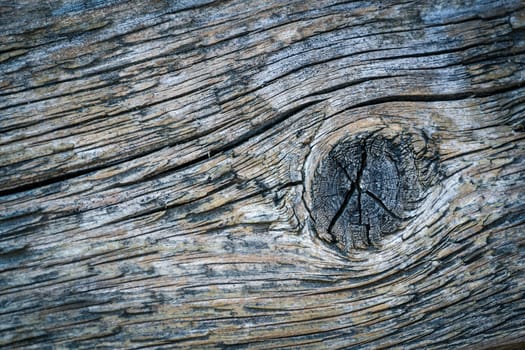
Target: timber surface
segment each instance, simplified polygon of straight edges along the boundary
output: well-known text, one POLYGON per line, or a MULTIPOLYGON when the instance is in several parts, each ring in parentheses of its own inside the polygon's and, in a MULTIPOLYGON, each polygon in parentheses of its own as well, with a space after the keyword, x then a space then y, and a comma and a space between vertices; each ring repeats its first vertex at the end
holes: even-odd
MULTIPOLYGON (((172 1, 19 1, 0 1, 0 347, 37 349, 58 348, 244 348, 450 349, 515 344, 525 340, 525 4, 519 0, 435 1, 222 1, 200 0, 172 1), (418 215, 399 231, 382 238, 379 248, 344 254, 312 231, 311 184, 317 165, 341 139, 379 130, 420 136, 433 142, 440 175, 416 210, 418 215)), ((424 152, 416 136, 411 147, 424 152)))

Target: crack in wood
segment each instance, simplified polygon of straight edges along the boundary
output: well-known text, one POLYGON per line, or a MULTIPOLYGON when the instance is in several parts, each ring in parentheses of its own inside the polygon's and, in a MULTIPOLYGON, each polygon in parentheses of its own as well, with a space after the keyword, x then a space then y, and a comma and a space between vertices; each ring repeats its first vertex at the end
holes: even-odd
POLYGON ((339 142, 329 153, 324 161, 320 163, 313 180, 311 213, 322 238, 326 232, 338 248, 346 252, 356 249, 374 249, 380 247, 382 238, 399 230, 412 217, 407 213, 420 203, 426 185, 420 177, 423 161, 415 154, 410 144, 410 137, 389 137, 373 134, 364 134, 339 142))
POLYGON ((519 0, 500 1, 370 2, 340 1, 226 1, 198 0, 145 2, 53 0, 2 6, 0 65, 3 75, 0 84, 0 348, 46 348, 239 348, 370 349, 391 347, 440 349, 483 348, 508 343, 523 347, 523 271, 525 206, 523 202, 525 7, 519 0))

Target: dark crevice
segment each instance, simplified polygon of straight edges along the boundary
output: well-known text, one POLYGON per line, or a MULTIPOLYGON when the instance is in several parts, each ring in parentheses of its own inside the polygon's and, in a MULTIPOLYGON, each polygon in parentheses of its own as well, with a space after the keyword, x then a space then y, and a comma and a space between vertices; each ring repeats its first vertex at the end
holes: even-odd
POLYGON ((15 246, 11 247, 7 246, 0 246, 0 257, 2 257, 2 259, 8 259, 25 254, 28 252, 29 244, 24 244, 26 245, 19 246, 15 246))
MULTIPOLYGON (((193 49, 198 49, 200 48, 196 42, 176 48, 173 52, 168 52, 141 60, 135 61, 89 73, 83 74, 82 79, 109 73, 127 68, 157 59, 167 58, 171 55, 179 55, 190 51, 193 49)), ((58 84, 80 80, 79 76, 66 79, 53 81, 33 87, 4 93, 0 92, 0 96, 13 94, 28 91, 37 88, 43 88, 58 84)), ((282 24, 279 24, 274 26, 253 32, 243 32, 216 42, 211 45, 210 48, 216 46, 226 41, 229 41, 236 38, 269 30, 276 27, 278 27, 282 24)), ((69 96, 79 92, 88 91, 85 89, 77 90, 77 91, 55 96, 52 96, 37 100, 29 101, 31 103, 39 102, 59 97, 69 96)), ((144 28, 139 28, 137 29, 117 36, 108 40, 114 39, 137 32, 144 30, 144 28)), ((29 102, 27 101, 16 104, 0 107, 0 110, 19 106, 27 104, 29 102)), ((201 60, 193 62, 193 64, 198 64, 210 59, 210 56, 201 60)), ((157 40, 170 36, 171 35, 154 38, 157 40)), ((155 26, 168 22, 166 21, 155 24, 155 26)), ((299 20, 286 22, 289 23, 299 22, 299 20)), ((97 87, 97 88, 104 87, 108 84, 97 87)), ((221 57, 223 56, 213 56, 213 58, 221 57)), ((231 50, 228 54, 232 54, 231 50)), ((300 66, 299 70, 303 68, 300 66)), ((180 70, 186 67, 182 67, 180 70)))
MULTIPOLYGON (((89 266, 95 266, 116 262, 121 262, 125 260, 136 259, 134 258, 139 258, 151 255, 157 254, 160 252, 157 250, 152 250, 154 251, 150 251, 141 253, 133 254, 104 261, 89 264, 89 266)), ((151 278, 155 277, 154 276, 152 277, 146 277, 145 279, 151 278)))
POLYGON ((495 41, 489 41, 485 42, 478 42, 467 45, 460 47, 445 49, 434 51, 421 52, 402 55, 380 57, 382 58, 371 59, 371 61, 381 61, 401 59, 408 58, 417 58, 433 56, 440 55, 455 53, 464 53, 466 50, 487 44, 493 44, 495 41))
POLYGON ((366 242, 367 246, 372 247, 372 243, 370 237, 370 224, 368 221, 368 223, 364 225, 365 229, 365 234, 366 242))
MULTIPOLYGON (((374 132, 355 135, 350 140, 342 139, 328 154, 329 161, 321 162, 316 172, 318 181, 314 182, 312 186, 313 210, 313 221, 320 238, 336 244, 336 247, 347 252, 353 249, 376 249, 382 236, 397 232, 406 221, 413 218, 411 211, 415 209, 413 202, 421 200, 425 195, 427 186, 423 182, 425 173, 415 173, 418 166, 413 159, 406 155, 413 153, 408 137, 399 137, 395 138, 378 135, 374 132), (393 192, 391 176, 400 177, 400 183, 395 182, 398 191, 406 190, 405 196, 397 196, 392 203, 389 199, 393 192), (385 168, 380 164, 386 155, 390 155, 390 162, 397 163, 395 169, 385 168), (341 206, 325 205, 328 197, 336 197, 341 206), (345 193, 341 193, 341 188, 346 186, 349 181, 352 187, 345 193), (373 188, 368 189, 369 184, 363 181, 374 181, 373 188), (328 224, 326 217, 332 219, 328 224), (337 230, 333 229, 339 223, 337 230), (387 205, 393 206, 391 210, 387 205)), ((426 144, 432 140, 425 140, 426 144)))
POLYGON ((360 164, 357 173, 356 184, 357 182, 357 199, 358 203, 357 206, 359 214, 359 225, 363 225, 362 218, 363 215, 362 210, 362 193, 361 182, 363 173, 365 168, 367 164, 367 158, 366 145, 363 145, 363 146, 360 159, 360 164))
POLYGON ((349 181, 350 181, 353 185, 354 181, 351 176, 348 172, 348 170, 341 164, 339 160, 336 159, 336 164, 342 169, 346 176, 349 181))
POLYGON ((293 116, 320 102, 324 101, 324 99, 311 101, 295 107, 282 113, 270 121, 252 129, 237 139, 217 148, 210 150, 209 153, 192 160, 151 176, 142 178, 140 181, 153 180, 166 175, 197 164, 209 158, 221 153, 227 152, 241 145, 254 137, 264 133, 293 116))
POLYGON ((521 81, 501 87, 496 87, 465 92, 461 92, 448 94, 414 95, 396 95, 379 97, 363 102, 355 104, 338 112, 328 117, 333 117, 352 109, 371 106, 385 103, 396 102, 431 102, 454 101, 462 100, 470 98, 490 97, 490 96, 498 94, 507 93, 525 86, 525 81, 521 81))
POLYGON ((380 205, 383 210, 384 210, 390 215, 399 220, 404 220, 396 214, 385 205, 381 199, 371 192, 367 190, 367 191, 364 192, 378 204, 380 205))
POLYGON ((363 145, 363 148, 361 154, 360 162, 360 166, 358 169, 357 173, 357 177, 356 181, 358 185, 358 190, 361 191, 361 186, 360 186, 363 173, 365 168, 367 164, 367 154, 365 145, 363 145))
POLYGON ((361 191, 359 188, 359 186, 357 186, 357 203, 358 217, 358 221, 359 225, 362 225, 362 204, 361 191))
MULTIPOLYGON (((252 138, 269 130, 296 114, 320 102, 324 101, 324 98, 319 100, 311 101, 293 108, 282 113, 272 120, 253 129, 243 135, 237 139, 217 148, 211 150, 206 154, 162 172, 148 176, 134 182, 126 183, 126 185, 130 185, 148 180, 153 180, 196 164, 206 160, 215 155, 231 150, 252 138)), ((180 143, 180 141, 174 144, 164 145, 161 147, 124 158, 101 165, 71 172, 63 175, 2 190, 0 190, 0 196, 6 196, 22 192, 30 191, 42 187, 51 185, 65 181, 100 170, 151 154, 167 147, 172 147, 180 143)))
MULTIPOLYGON (((302 65, 303 66, 296 67, 278 76, 274 77, 267 81, 262 84, 263 87, 270 85, 276 81, 280 81, 284 78, 305 69, 313 67, 320 65, 329 63, 359 55, 377 51, 383 51, 388 49, 381 49, 379 50, 367 50, 358 52, 354 52, 349 54, 345 54, 328 58, 322 60, 316 61, 302 65)), ((353 82, 345 83, 349 86, 354 85, 359 83, 365 79, 360 79, 353 82)), ((323 93, 331 92, 332 88, 327 88, 327 92, 320 92, 323 93)), ((317 95, 320 93, 313 93, 307 96, 317 95)), ((384 77, 376 77, 375 79, 380 79, 384 77)), ((368 81, 375 78, 368 78, 368 81)), ((284 59, 289 59, 289 57, 285 57, 284 59)))
POLYGON ((305 98, 313 96, 317 96, 334 92, 343 89, 357 85, 363 83, 372 81, 396 77, 400 77, 400 75, 387 75, 385 76, 378 76, 366 77, 348 82, 342 83, 316 91, 310 94, 305 96, 305 98))
POLYGON ((354 182, 351 182, 351 187, 347 192, 345 196, 344 200, 340 207, 332 219, 328 227, 328 233, 332 234, 332 231, 334 226, 337 222, 350 202, 350 200, 354 193, 357 187, 354 182))
POLYGON ((111 162, 98 166, 86 168, 81 170, 75 171, 62 175, 39 181, 35 181, 30 183, 18 186, 0 190, 0 197, 7 196, 23 192, 34 190, 39 188, 56 184, 65 181, 100 170, 116 165, 123 163, 134 158, 135 157, 130 157, 119 160, 111 162))

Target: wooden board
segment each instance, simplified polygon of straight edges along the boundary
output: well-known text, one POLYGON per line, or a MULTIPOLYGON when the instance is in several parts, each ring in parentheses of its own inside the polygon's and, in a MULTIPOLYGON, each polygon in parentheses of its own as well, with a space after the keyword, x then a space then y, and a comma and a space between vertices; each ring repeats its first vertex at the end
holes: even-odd
POLYGON ((51 348, 192 348, 403 349, 518 348, 525 342, 525 4, 520 0, 432 1, 223 1, 19 0, 0 3, 0 348, 46 349, 51 348), (363 143, 369 162, 355 165, 365 151, 351 151, 362 135, 378 135, 382 149, 363 143), (349 158, 340 170, 328 159, 349 158), (382 211, 401 218, 393 225, 382 211), (360 236, 365 223, 368 219, 367 239, 360 236))

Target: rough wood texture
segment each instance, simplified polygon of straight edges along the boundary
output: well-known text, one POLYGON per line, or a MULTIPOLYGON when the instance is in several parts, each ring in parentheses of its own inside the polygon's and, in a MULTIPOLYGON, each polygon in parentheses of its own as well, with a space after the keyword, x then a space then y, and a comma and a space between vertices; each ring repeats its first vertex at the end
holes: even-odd
POLYGON ((356 135, 352 140, 343 140, 335 146, 325 159, 320 162, 313 177, 311 214, 316 234, 330 242, 334 242, 342 251, 349 252, 353 249, 366 249, 381 246, 381 240, 384 235, 400 231, 402 222, 415 218, 409 211, 414 211, 423 199, 423 194, 428 188, 428 178, 437 177, 439 173, 434 165, 429 168, 429 160, 422 157, 430 149, 424 140, 423 151, 417 154, 411 149, 413 139, 404 135, 398 135, 399 140, 390 139, 376 133, 375 135, 356 135))
MULTIPOLYGON (((0 348, 219 348, 235 345, 239 348, 369 348, 444 349, 518 344, 525 340, 525 5, 520 0, 430 1, 223 1, 19 0, 0 3, 0 348), (391 141, 375 158, 404 149, 426 161, 419 176, 425 184, 415 203, 390 211, 412 217, 391 229, 384 221, 374 228, 388 227, 385 234, 374 233, 373 248, 340 250, 344 229, 335 240, 317 230, 316 177, 320 165, 343 141, 374 132, 391 141)), ((375 162, 376 174, 399 162, 375 162)), ((368 167, 353 166, 363 179, 368 167)), ((398 176, 408 189, 410 177, 398 176)), ((379 198, 386 201, 384 180, 379 198)))

